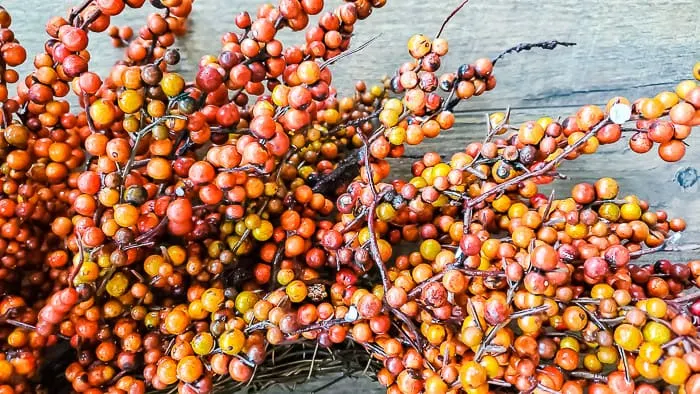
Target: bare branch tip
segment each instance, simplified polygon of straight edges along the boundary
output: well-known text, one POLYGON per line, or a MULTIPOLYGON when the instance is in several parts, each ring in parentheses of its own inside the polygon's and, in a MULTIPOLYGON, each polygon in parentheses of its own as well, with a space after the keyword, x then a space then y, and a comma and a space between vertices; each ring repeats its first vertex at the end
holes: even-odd
POLYGON ((578 45, 574 42, 569 42, 554 40, 545 41, 532 43, 521 43, 509 48, 502 52, 496 57, 491 61, 494 65, 501 59, 506 55, 512 53, 517 53, 531 50, 535 48, 545 49, 548 50, 552 50, 559 46, 568 47, 578 45))
POLYGON ((463 0, 447 17, 443 22, 440 29, 437 34, 435 38, 439 38, 441 35, 448 22, 470 1, 468 0, 463 0))

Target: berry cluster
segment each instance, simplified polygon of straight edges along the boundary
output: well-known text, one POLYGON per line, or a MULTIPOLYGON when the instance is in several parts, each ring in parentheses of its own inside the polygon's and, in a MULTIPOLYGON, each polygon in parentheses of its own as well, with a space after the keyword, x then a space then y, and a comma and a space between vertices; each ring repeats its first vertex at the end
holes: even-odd
MULTIPOLYGON (((135 36, 133 29, 111 25, 111 17, 145 5, 145 0, 86 0, 64 17, 50 18, 44 51, 33 58, 33 72, 22 79, 12 68, 24 62, 27 54, 10 29, 10 14, 0 9, 0 394, 46 391, 51 352, 63 346, 65 384, 79 393, 144 393, 152 389, 205 394, 232 380, 245 385, 260 378, 274 351, 307 343, 330 349, 351 341, 381 363, 376 376, 389 393, 506 392, 549 393, 658 393, 672 386, 685 393, 700 392, 700 262, 633 264, 633 259, 674 248, 686 224, 634 195, 623 195, 614 178, 576 185, 565 199, 543 194, 540 188, 561 178, 560 164, 621 140, 626 132, 633 152, 646 153, 656 144, 663 161, 681 160, 692 128, 700 123, 700 88, 695 80, 682 81, 674 90, 634 101, 615 96, 604 108, 587 104, 565 119, 539 118, 514 125, 508 111, 488 115, 486 137, 446 159, 431 151, 411 165, 411 179, 391 179, 391 158, 403 158, 405 148, 454 129, 457 104, 496 88, 495 65, 508 53, 573 45, 556 41, 518 45, 491 59, 483 57, 444 74, 438 71, 449 47, 446 39, 418 34, 408 40, 409 59, 391 77, 372 87, 360 81, 350 96, 340 96, 332 84, 332 64, 370 44, 349 49, 354 30, 383 0, 353 0, 327 11, 323 0, 283 0, 234 17, 238 31, 223 35, 220 52, 201 58, 193 82, 174 71, 181 58, 173 44, 184 31, 194 0, 150 0, 155 11, 135 36), (126 54, 104 77, 90 70, 89 33, 105 31, 126 54), (304 32, 304 43, 288 46, 274 37, 284 28, 304 32), (66 96, 76 94, 77 108, 66 96), (7 88, 17 82, 15 96, 7 88)), ((700 80, 700 62, 692 72, 700 80)))

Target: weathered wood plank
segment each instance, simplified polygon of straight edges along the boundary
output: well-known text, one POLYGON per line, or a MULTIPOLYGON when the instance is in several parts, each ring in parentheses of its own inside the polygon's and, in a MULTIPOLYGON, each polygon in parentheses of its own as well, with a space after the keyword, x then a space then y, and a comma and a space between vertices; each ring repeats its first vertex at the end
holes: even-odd
MULTIPOLYGON (((515 121, 546 115, 555 116, 571 114, 580 104, 603 103, 610 97, 619 94, 634 98, 672 88, 677 81, 688 77, 690 68, 700 57, 700 48, 698 44, 700 11, 696 0, 656 1, 591 0, 587 1, 567 0, 548 2, 533 0, 473 0, 445 29, 444 37, 450 39, 451 51, 444 65, 444 70, 453 70, 460 64, 484 56, 493 57, 504 49, 521 42, 555 39, 578 42, 577 47, 560 49, 553 52, 537 51, 508 57, 499 64, 496 73, 499 83, 496 90, 463 105, 456 129, 409 152, 413 155, 432 150, 448 155, 483 135, 483 112, 512 106, 515 121)), ((564 164, 562 168, 571 178, 558 183, 557 190, 564 194, 574 182, 592 181, 603 175, 619 178, 625 192, 634 193, 651 201, 655 206, 686 217, 690 225, 685 240, 700 241, 700 199, 697 192, 684 192, 671 180, 678 167, 700 165, 700 152, 692 148, 681 163, 665 164, 653 152, 641 157, 628 151, 623 144, 603 148, 595 155, 564 164)), ((381 38, 361 53, 334 65, 335 82, 341 92, 349 92, 356 79, 376 80, 384 74, 391 74, 406 57, 405 42, 412 33, 434 34, 447 14, 458 4, 459 0, 389 0, 387 6, 357 26, 355 45, 381 32, 381 38)), ((197 0, 191 23, 192 31, 177 43, 183 54, 182 72, 191 76, 198 59, 203 55, 216 52, 220 46, 218 36, 234 28, 233 17, 240 10, 254 11, 261 0, 241 0, 231 1, 197 0)), ((61 14, 78 0, 47 1, 39 0, 2 0, 16 19, 14 27, 20 40, 34 53, 40 50, 46 35, 40 32, 49 16, 61 14)), ((108 39, 102 36, 90 44, 97 71, 104 71, 122 53, 111 47, 108 39)), ((384 391, 370 382, 350 380, 329 389, 340 393, 384 391)), ((153 9, 146 7, 146 11, 130 11, 114 22, 139 27, 143 22, 143 16, 153 9)), ((286 43, 301 42, 303 35, 284 32, 281 37, 286 43)), ((406 176, 411 160, 397 162, 395 173, 406 176)), ((689 252, 670 254, 673 259, 691 259, 697 254, 689 252)), ((688 141, 693 148, 699 146, 700 138, 696 133, 688 141)), ((299 387, 297 392, 310 392, 318 385, 299 387)))
MULTIPOLYGON (((613 92, 634 96, 650 94, 685 77, 700 53, 697 38, 700 32, 700 11, 695 0, 643 2, 639 1, 607 0, 542 2, 534 0, 472 0, 448 25, 443 35, 450 40, 451 49, 444 66, 446 70, 454 70, 460 63, 484 56, 492 57, 504 49, 521 42, 555 39, 578 42, 578 47, 536 52, 506 58, 497 72, 500 93, 473 101, 471 108, 536 107, 547 105, 576 105, 599 101, 613 92)), ((355 45, 381 32, 382 37, 361 53, 334 66, 336 83, 341 92, 348 90, 356 79, 372 80, 391 73, 407 56, 404 42, 415 32, 434 35, 444 18, 460 1, 454 0, 420 1, 415 0, 391 1, 367 20, 360 22, 356 29, 355 45)), ((218 51, 220 33, 234 29, 233 16, 242 9, 254 12, 259 0, 218 1, 198 0, 195 5, 189 34, 178 42, 183 54, 183 72, 191 74, 200 56, 218 51)), ((4 0, 3 4, 9 8, 18 22, 15 27, 18 35, 33 53, 41 48, 45 34, 37 34, 49 16, 63 14, 65 9, 77 1, 4 0)), ((96 57, 96 69, 103 70, 121 54, 110 46, 107 38, 102 35, 91 46, 96 57)), ((129 10, 115 22, 138 27, 143 23, 143 16, 154 9, 145 6, 143 10, 129 10)), ((286 31, 280 36, 286 42, 302 42, 303 34, 286 31)))

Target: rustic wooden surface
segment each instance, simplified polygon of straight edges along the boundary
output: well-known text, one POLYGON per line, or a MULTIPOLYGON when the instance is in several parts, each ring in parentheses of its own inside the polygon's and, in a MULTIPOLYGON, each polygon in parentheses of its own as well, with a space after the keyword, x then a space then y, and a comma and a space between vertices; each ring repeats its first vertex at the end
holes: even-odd
MULTIPOLYGON (((468 141, 482 138, 484 133, 483 114, 511 106, 516 121, 547 115, 555 117, 571 114, 582 104, 602 104, 616 94, 633 99, 672 89, 676 81, 690 77, 691 66, 700 59, 700 9, 696 0, 653 1, 629 0, 582 1, 566 0, 547 2, 536 0, 473 0, 450 23, 443 34, 450 42, 450 53, 443 67, 452 71, 460 64, 484 56, 492 57, 513 44, 554 39, 577 42, 578 46, 550 51, 536 51, 510 56, 500 62, 495 72, 498 82, 496 90, 462 105, 455 129, 408 152, 413 156, 430 149, 448 155, 463 148, 468 141)), ((685 242, 700 242, 700 194, 696 191, 685 191, 672 179, 677 168, 700 165, 700 130, 687 140, 691 146, 685 159, 679 163, 664 163, 654 152, 641 156, 633 153, 623 144, 603 148, 598 154, 567 163, 561 168, 571 179, 557 183, 556 189, 565 194, 574 182, 594 180, 602 176, 612 176, 621 180, 623 192, 636 194, 653 202, 653 206, 687 218, 689 228, 684 237, 685 242)), ((458 4, 459 0, 389 0, 387 6, 356 26, 355 46, 381 32, 381 37, 364 51, 333 66, 336 84, 340 92, 350 92, 353 81, 360 79, 372 81, 392 72, 407 56, 404 43, 414 33, 435 34, 445 16, 458 4)), ((202 55, 218 53, 221 33, 234 29, 233 16, 241 10, 254 11, 260 0, 197 0, 191 20, 191 32, 177 43, 183 54, 182 72, 192 77, 192 67, 202 55)), ((39 34, 49 16, 62 14, 79 0, 3 0, 2 4, 12 12, 17 37, 34 53, 41 48, 46 34, 39 34)), ((108 39, 103 36, 91 42, 91 51, 96 58, 94 70, 104 71, 122 52, 109 46, 108 39)), ((375 384, 365 380, 346 380, 326 390, 339 393, 364 392, 383 392, 375 384)), ((146 11, 129 11, 115 22, 138 28, 143 22, 143 16, 153 9, 146 7, 146 11)), ((286 43, 302 42, 304 36, 286 32, 281 36, 286 43)), ((694 252, 665 254, 676 260, 693 258, 694 252)), ((397 174, 405 174, 410 160, 398 162, 397 174)), ((297 387, 296 392, 311 392, 319 384, 297 387)))

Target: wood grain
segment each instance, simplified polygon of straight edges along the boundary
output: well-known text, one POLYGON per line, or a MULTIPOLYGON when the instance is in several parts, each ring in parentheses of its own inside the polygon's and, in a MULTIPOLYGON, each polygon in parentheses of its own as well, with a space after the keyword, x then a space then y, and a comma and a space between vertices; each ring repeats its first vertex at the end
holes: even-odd
MULTIPOLYGON (((554 2, 534 0, 473 0, 448 25, 442 36, 449 39, 451 47, 444 69, 451 70, 463 63, 485 56, 490 57, 517 43, 555 39, 578 42, 577 47, 526 53, 505 57, 496 68, 497 90, 461 105, 456 129, 407 152, 411 156, 435 150, 446 156, 461 149, 470 141, 483 138, 485 113, 511 106, 516 121, 545 116, 564 116, 575 112, 578 106, 591 103, 601 104, 618 94, 633 99, 672 89, 676 82, 689 77, 692 65, 700 59, 700 9, 696 0, 654 1, 599 0, 595 1, 562 0, 554 2)), ((700 165, 699 137, 697 132, 687 140, 691 146, 685 159, 680 163, 666 164, 653 153, 642 156, 634 154, 623 144, 602 148, 599 153, 563 165, 561 170, 571 178, 557 184, 556 190, 566 194, 573 183, 611 176, 620 179, 624 191, 652 201, 653 206, 688 219, 687 242, 700 242, 700 195, 696 192, 684 192, 672 179, 679 167, 700 165)), ((389 0, 387 6, 356 26, 355 46, 381 32, 381 37, 364 51, 333 66, 336 85, 340 92, 350 92, 355 79, 376 81, 383 75, 392 73, 407 57, 405 42, 414 33, 436 34, 444 17, 460 2, 456 0, 389 0)), ((197 0, 191 22, 192 31, 177 44, 183 55, 182 72, 190 76, 197 61, 203 55, 216 53, 220 47, 219 36, 234 28, 233 16, 244 9, 253 12, 260 0, 239 0, 233 1, 197 0)), ((40 49, 46 36, 39 33, 49 16, 61 14, 78 0, 47 1, 43 0, 4 0, 2 4, 12 12, 18 37, 34 53, 40 49)), ((110 47, 107 37, 102 36, 90 43, 97 71, 104 71, 122 52, 110 47)), ((371 382, 346 380, 328 389, 340 393, 384 391, 371 382)), ((146 11, 131 11, 114 22, 139 27, 143 22, 143 16, 154 9, 146 7, 146 11)), ((302 42, 303 34, 286 32, 281 37, 285 43, 302 42)), ((407 175, 410 159, 396 162, 395 175, 407 175)), ((697 253, 666 253, 669 258, 680 260, 693 258, 697 253)), ((318 384, 295 388, 296 393, 313 391, 318 384)))

